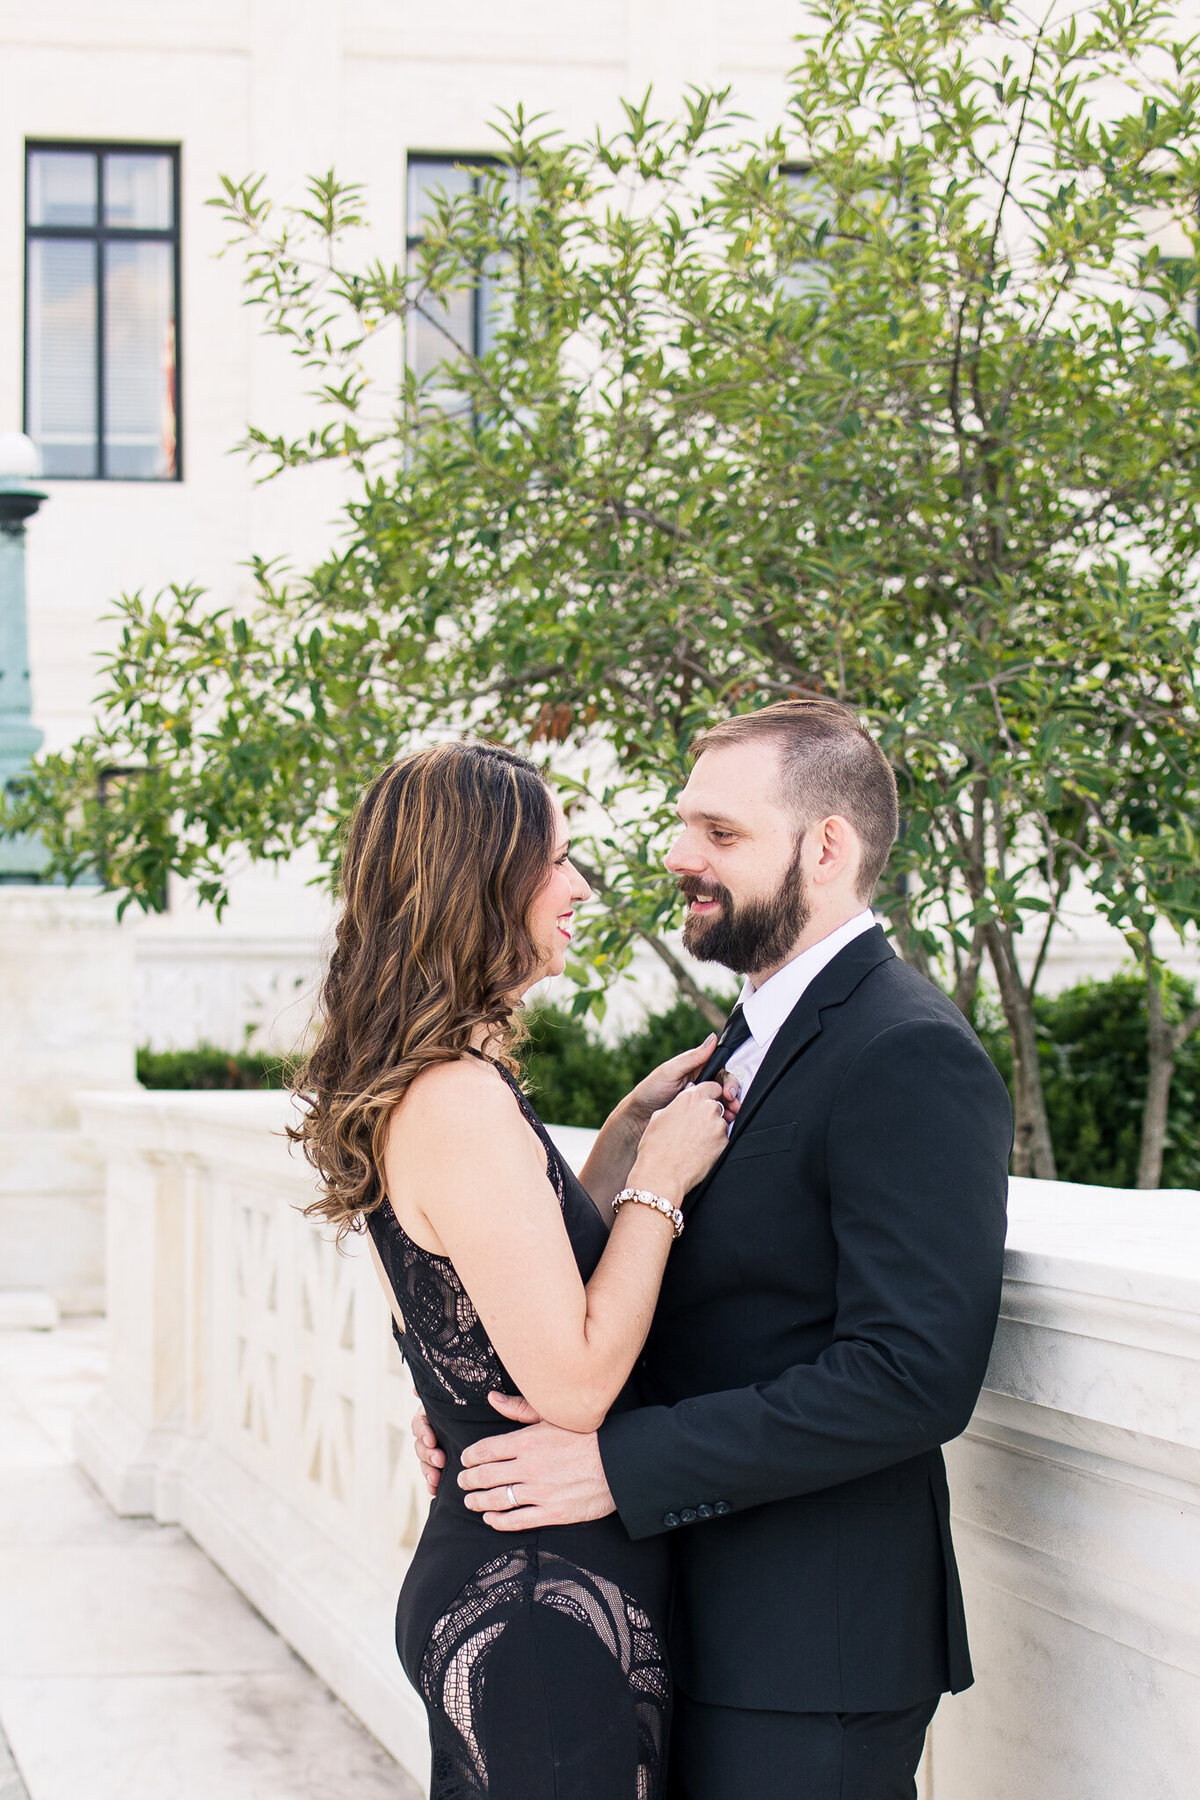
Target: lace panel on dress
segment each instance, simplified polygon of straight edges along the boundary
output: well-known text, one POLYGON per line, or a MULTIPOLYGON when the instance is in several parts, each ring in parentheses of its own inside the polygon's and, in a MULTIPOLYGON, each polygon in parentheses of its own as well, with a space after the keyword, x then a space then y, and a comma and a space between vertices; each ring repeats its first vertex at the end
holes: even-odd
POLYGON ((631 1691, 637 1727, 638 1750, 636 1800, 661 1800, 670 1685, 663 1648, 646 1612, 612 1580, 552 1553, 521 1545, 483 1566, 435 1626, 420 1665, 420 1685, 429 1710, 433 1740, 434 1792, 448 1800, 471 1800, 488 1792, 488 1771, 479 1727, 491 1648, 530 1604, 547 1606, 590 1631, 617 1661, 631 1691))
MULTIPOLYGON (((517 1395, 518 1389, 503 1366, 450 1259, 437 1256, 413 1242, 399 1222, 387 1197, 368 1217, 368 1223, 404 1320, 404 1330, 393 1324, 394 1335, 405 1357, 418 1356, 451 1404, 462 1407, 486 1403, 489 1391, 517 1395)), ((561 1210, 565 1197, 563 1167, 558 1152, 510 1072, 496 1064, 546 1151, 548 1176, 561 1210)))

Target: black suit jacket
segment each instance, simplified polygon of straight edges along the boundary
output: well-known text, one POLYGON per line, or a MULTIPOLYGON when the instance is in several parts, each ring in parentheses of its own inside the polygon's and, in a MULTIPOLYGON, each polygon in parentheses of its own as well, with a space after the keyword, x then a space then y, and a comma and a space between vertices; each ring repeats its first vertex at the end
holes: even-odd
POLYGON ((998 1312, 1012 1118, 1004 1085, 967 1023, 943 994, 894 956, 878 926, 849 943, 813 981, 777 1035, 753 1080, 724 1154, 686 1203, 687 1229, 672 1254, 639 1372, 644 1406, 612 1417, 599 1434, 604 1467, 622 1520, 634 1538, 672 1530, 678 1550, 673 1660, 679 1687, 709 1704, 793 1711, 871 1711, 906 1707, 972 1680, 940 1445, 965 1429, 982 1385, 998 1312))

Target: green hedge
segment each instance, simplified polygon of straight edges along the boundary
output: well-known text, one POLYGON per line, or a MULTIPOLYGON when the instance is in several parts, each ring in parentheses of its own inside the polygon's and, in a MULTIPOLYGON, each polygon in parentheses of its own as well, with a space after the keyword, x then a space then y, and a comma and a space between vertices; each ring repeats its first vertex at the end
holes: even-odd
MULTIPOLYGON (((528 1020, 529 1032, 523 1055, 533 1101, 544 1117, 558 1124, 597 1126, 636 1081, 659 1062, 704 1040, 711 1029, 698 1010, 688 1002, 681 1002, 664 1012, 650 1017, 641 1028, 613 1046, 596 1039, 583 1023, 563 1009, 543 1004, 532 1007, 528 1020)), ((238 1090, 286 1087, 289 1059, 261 1054, 228 1052, 208 1044, 189 1051, 153 1051, 144 1046, 137 1054, 137 1077, 144 1087, 158 1089, 238 1090)))
POLYGON ((557 1124, 597 1127, 617 1103, 641 1077, 660 1062, 702 1042, 712 1029, 696 1007, 685 999, 664 1012, 648 1017, 643 1026, 612 1046, 596 1039, 583 1023, 556 1006, 541 1004, 531 1009, 528 1020, 529 1036, 524 1053, 530 1096, 541 1116, 557 1124))
MULTIPOLYGON (((1064 1180, 1127 1187, 1135 1186, 1146 1087, 1146 987, 1140 974, 1122 974, 1105 981, 1085 981, 1035 1003, 1041 1066, 1058 1174, 1064 1180)), ((1200 1037, 1199 1033, 1181 1046, 1171 1092, 1162 1180, 1165 1187, 1200 1188, 1200 1037)), ((995 1064, 1011 1085, 1012 1051, 997 1013, 988 1011, 976 1025, 995 1064)), ((1181 978, 1169 978, 1167 1017, 1177 1020, 1196 1003, 1193 988, 1181 978)))
POLYGON ((151 1089, 243 1090, 287 1087, 290 1059, 259 1053, 234 1053, 204 1044, 188 1051, 155 1051, 143 1046, 137 1053, 136 1066, 137 1078, 144 1087, 151 1089))
MULTIPOLYGON (((1110 980, 1084 982, 1036 1003, 1043 1076, 1060 1178, 1129 1188, 1135 1182, 1146 1071, 1145 983, 1138 975, 1120 975, 1110 980)), ((556 1006, 541 1004, 531 1009, 524 1057, 532 1100, 544 1118, 563 1125, 597 1126, 635 1082, 657 1063, 702 1041, 710 1027, 694 1005, 682 1000, 615 1044, 601 1042, 584 1023, 556 1006)), ((138 1052, 137 1075, 145 1087, 220 1089, 280 1088, 287 1085, 288 1059, 202 1047, 186 1052, 138 1052)), ((1163 1184, 1174 1187, 1200 1187, 1200 1037, 1198 1033, 1180 1051, 1172 1090, 1163 1184)), ((1011 1051, 998 1012, 984 1009, 978 1021, 979 1034, 1001 1073, 1011 1082, 1011 1051)), ((1189 983, 1171 978, 1168 1013, 1177 1019, 1196 1002, 1189 983)))
MULTIPOLYGON (((1088 981, 1036 1002, 1040 1057, 1060 1179, 1125 1187, 1135 1185, 1147 1077, 1145 982, 1138 975, 1120 975, 1108 981, 1088 981)), ((642 1029, 612 1046, 597 1042, 582 1023, 552 1005, 539 1007, 531 1014, 527 1063, 531 1096, 543 1116, 557 1123, 595 1126, 648 1068, 702 1040, 710 1028, 696 1009, 685 1002, 649 1019, 642 1029)), ((1200 1187, 1200 1037, 1199 1033, 1181 1048, 1172 1089, 1162 1183, 1171 1187, 1200 1187)), ((1012 1053, 998 1013, 984 1012, 977 1023, 984 1044, 1006 1080, 1011 1083, 1012 1053)), ((1168 1014, 1177 1019, 1196 1002, 1187 982, 1171 977, 1168 1014)))

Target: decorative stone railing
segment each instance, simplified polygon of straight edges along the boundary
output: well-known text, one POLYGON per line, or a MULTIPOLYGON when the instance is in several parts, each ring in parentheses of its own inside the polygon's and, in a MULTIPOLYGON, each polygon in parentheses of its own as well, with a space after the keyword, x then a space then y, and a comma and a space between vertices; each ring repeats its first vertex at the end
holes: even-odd
MULTIPOLYGON (((424 1713, 399 1669, 394 1644, 395 1596, 425 1515, 425 1494, 411 1446, 412 1391, 391 1334, 390 1318, 362 1239, 351 1236, 340 1254, 324 1230, 300 1212, 315 1194, 311 1174, 282 1137, 290 1102, 280 1093, 152 1093, 81 1095, 84 1128, 106 1158, 110 1372, 106 1390, 77 1425, 78 1458, 117 1511, 180 1522, 403 1765, 421 1779, 428 1757, 424 1713)), ((567 1153, 590 1134, 558 1133, 567 1153)))
POLYGON ((1002 1313, 984 1392, 967 1433, 948 1449, 957 1548, 963 1572, 977 1680, 974 1689, 940 1707, 932 1732, 930 1794, 940 1800, 1194 1800, 1200 1789, 1200 1192, 1141 1192, 1013 1180, 1002 1313))
MULTIPOLYGON (((423 1715, 399 1670, 393 1645, 394 1599, 425 1510, 408 1434, 413 1401, 369 1259, 356 1238, 342 1255, 299 1210, 313 1194, 311 1176, 281 1138, 289 1104, 280 1094, 136 1094, 83 1096, 83 1124, 106 1156, 111 1372, 106 1392, 78 1424, 79 1459, 118 1510, 178 1520, 405 1766, 420 1778, 428 1762, 423 1715)), ((1014 1180, 1004 1305, 988 1382, 970 1429, 949 1451, 958 1543, 971 1622, 978 1685, 940 1708, 923 1774, 922 1800, 1193 1800, 1200 1761, 1200 1194, 1148 1194, 1014 1180)), ((589 1133, 562 1132, 567 1155, 582 1156, 589 1133)))

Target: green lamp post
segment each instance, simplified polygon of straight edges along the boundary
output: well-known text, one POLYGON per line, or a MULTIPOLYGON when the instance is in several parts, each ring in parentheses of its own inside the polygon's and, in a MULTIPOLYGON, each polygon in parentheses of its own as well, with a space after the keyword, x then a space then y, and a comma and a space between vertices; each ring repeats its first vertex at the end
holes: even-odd
MULTIPOLYGON (((29 667, 25 577, 25 525, 48 496, 34 485, 41 468, 37 447, 22 433, 1 433, 0 438, 0 784, 6 786, 21 774, 43 743, 43 733, 33 723, 29 667)), ((35 836, 0 841, 0 883, 37 882, 46 863, 48 854, 35 836)))

